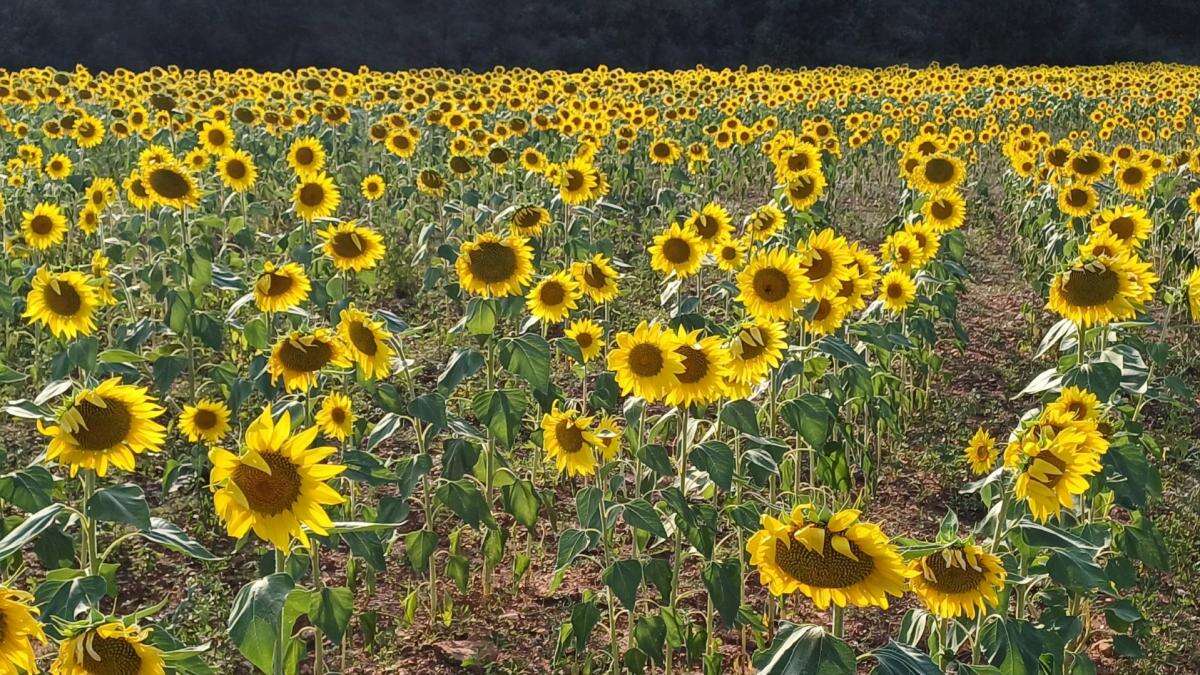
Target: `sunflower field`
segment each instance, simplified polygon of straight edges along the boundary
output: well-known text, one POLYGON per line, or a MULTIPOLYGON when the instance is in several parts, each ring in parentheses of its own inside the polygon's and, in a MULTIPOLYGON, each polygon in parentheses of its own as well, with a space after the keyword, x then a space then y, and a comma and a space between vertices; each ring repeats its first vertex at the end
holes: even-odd
POLYGON ((629 71, 294 70, 0 71, 0 327, 0 507, 0 674, 100 675, 460 672, 1081 675, 1100 672, 1200 672, 1190 628, 1198 624, 1200 369, 1200 69, 1163 63, 1095 67, 629 71))

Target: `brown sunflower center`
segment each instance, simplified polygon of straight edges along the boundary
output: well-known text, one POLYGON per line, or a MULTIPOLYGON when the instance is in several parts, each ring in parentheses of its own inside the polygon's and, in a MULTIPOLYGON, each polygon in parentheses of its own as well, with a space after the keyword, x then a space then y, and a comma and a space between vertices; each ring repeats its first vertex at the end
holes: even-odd
POLYGON ((302 186, 299 196, 300 201, 304 206, 312 208, 321 205, 325 198, 325 190, 323 186, 318 183, 307 183, 302 186))
POLYGON ((193 418, 193 422, 197 428, 204 430, 208 430, 213 428, 217 425, 218 417, 216 413, 209 409, 198 409, 193 418))
POLYGON ((582 348, 586 349, 594 343, 594 338, 590 333, 584 332, 580 332, 575 337, 577 344, 582 348))
POLYGON ((833 269, 833 257, 827 253, 815 248, 812 252, 811 261, 805 273, 808 278, 813 281, 820 281, 829 275, 833 269))
POLYGON ((628 361, 631 372, 640 377, 651 377, 659 375, 662 371, 665 364, 662 352, 658 347, 652 344, 643 343, 635 346, 630 350, 628 361))
POLYGON ((756 272, 753 278, 753 286, 755 294, 765 302, 777 302, 787 297, 790 290, 790 283, 786 274, 781 270, 774 268, 765 268, 756 272))
POLYGON ((802 171, 808 168, 809 164, 809 159, 808 155, 802 153, 800 154, 794 154, 789 156, 786 162, 788 169, 794 172, 802 171))
POLYGON ((940 592, 950 594, 956 594, 978 589, 985 577, 984 573, 967 566, 961 567, 956 564, 948 565, 941 553, 935 553, 925 558, 924 565, 930 574, 923 576, 927 584, 940 592))
POLYGON ((779 567, 790 576, 798 581, 817 588, 847 588, 869 577, 875 566, 874 560, 859 548, 855 542, 850 541, 849 546, 854 558, 847 557, 831 548, 832 534, 827 532, 824 541, 824 549, 819 553, 811 550, 800 542, 785 544, 783 539, 776 542, 776 561, 779 567))
POLYGON ((292 288, 294 281, 290 275, 282 274, 275 272, 266 272, 264 276, 267 276, 269 281, 266 291, 266 295, 270 297, 276 297, 285 294, 292 288))
POLYGON ((1091 307, 1103 305, 1115 298, 1119 290, 1119 279, 1116 272, 1107 268, 1092 270, 1085 267, 1071 270, 1068 274, 1062 286, 1064 294, 1071 305, 1077 307, 1091 307))
POLYGON ((91 675, 138 675, 141 671, 142 660, 133 646, 128 640, 121 638, 109 638, 94 634, 85 638, 86 643, 82 652, 82 668, 91 675))
POLYGON ((231 159, 226 164, 226 174, 231 178, 235 180, 239 180, 245 177, 247 173, 246 165, 239 159, 231 159))
POLYGON ((592 261, 585 266, 582 275, 584 280, 591 288, 602 289, 607 286, 607 275, 602 267, 592 261))
POLYGON ((224 145, 226 141, 226 137, 223 131, 217 129, 213 129, 208 132, 208 140, 211 145, 220 147, 224 145))
POLYGON ((671 153, 670 146, 666 143, 660 143, 662 142, 654 144, 653 152, 656 157, 664 159, 669 157, 671 153))
POLYGON ((338 257, 343 258, 356 258, 363 255, 366 251, 365 240, 355 232, 339 232, 331 239, 331 248, 338 257))
POLYGON ((934 158, 925 163, 924 172, 926 180, 936 185, 941 185, 949 183, 954 178, 955 172, 954 166, 949 160, 942 158, 934 158))
POLYGON ((812 322, 817 322, 822 321, 828 317, 832 310, 832 305, 827 299, 822 299, 817 302, 817 308, 813 316, 812 322))
POLYGON ((939 199, 932 202, 930 208, 931 215, 938 220, 949 220, 954 214, 954 206, 949 200, 943 199, 939 199))
POLYGON ((1114 235, 1123 240, 1128 240, 1132 238, 1136 229, 1134 220, 1131 217, 1122 215, 1109 222, 1108 228, 1114 235))
POLYGON ((66 281, 60 280, 46 285, 43 291, 43 298, 46 305, 56 314, 67 317, 74 316, 82 307, 82 298, 74 285, 66 281))
POLYGON ((31 231, 37 235, 44 236, 52 232, 54 226, 54 222, 49 216, 42 214, 38 214, 31 219, 30 224, 31 231))
POLYGON ((573 169, 566 172, 566 186, 568 191, 574 192, 582 189, 585 185, 585 175, 580 171, 573 169))
POLYGON ((700 214, 695 221, 695 227, 698 234, 705 239, 710 239, 718 235, 720 222, 717 218, 707 214, 700 214))
POLYGON ((330 412, 330 419, 339 426, 345 423, 347 417, 346 410, 341 407, 333 407, 330 412))
POLYGON ((684 239, 675 237, 668 239, 663 243, 662 250, 663 256, 670 262, 674 264, 682 264, 689 261, 691 257, 692 249, 691 245, 684 239))
POLYGON ((190 191, 190 185, 184 176, 179 172, 170 168, 165 167, 153 169, 147 179, 152 190, 161 197, 168 199, 178 199, 187 196, 190 191))
POLYGON ((243 463, 238 465, 232 476, 232 480, 242 492, 250 509, 258 513, 274 516, 290 508, 296 501, 300 494, 302 480, 296 465, 289 459, 275 452, 264 452, 260 455, 270 469, 269 473, 243 463))
POLYGON ((1072 159, 1072 168, 1077 174, 1085 176, 1091 175, 1098 172, 1100 168, 1100 161, 1099 157, 1090 154, 1072 159))
POLYGON ((306 166, 312 164, 315 160, 315 153, 310 147, 300 147, 295 154, 295 159, 298 165, 306 166))
POLYGON ((104 406, 100 406, 88 400, 82 400, 74 405, 73 409, 81 421, 78 427, 72 434, 80 448, 89 451, 100 451, 109 449, 126 440, 132 428, 133 419, 130 410, 124 402, 115 398, 103 397, 104 406))
POLYGON ((362 321, 351 321, 348 326, 348 333, 351 344, 360 352, 368 356, 373 356, 377 353, 378 349, 374 333, 362 321))
POLYGON ((585 444, 582 430, 577 427, 573 420, 564 417, 557 422, 554 432, 556 440, 563 451, 570 453, 574 453, 583 449, 585 444))
POLYGON ((752 336, 744 332, 739 336, 740 352, 740 356, 743 361, 750 361, 755 359, 762 355, 766 350, 765 345, 758 343, 761 341, 756 339, 752 336))
POLYGON ((886 293, 889 298, 898 300, 904 296, 904 286, 899 283, 889 283, 886 289, 886 293))
POLYGON ((683 357, 684 371, 677 375, 677 379, 684 384, 694 384, 703 380, 710 371, 710 360, 703 350, 685 345, 677 348, 675 352, 683 357))
POLYGON ((1145 172, 1141 169, 1137 167, 1127 167, 1122 174, 1122 179, 1125 185, 1136 186, 1140 185, 1145 177, 1145 172))
POLYGON ((500 242, 484 242, 469 252, 469 266, 472 274, 486 283, 497 283, 509 280, 516 273, 518 264, 516 252, 510 247, 500 242))
POLYGON ((285 341, 279 351, 279 359, 288 370, 307 373, 316 372, 328 364, 332 357, 332 348, 327 344, 319 340, 314 341, 310 344, 306 345, 293 338, 285 341))
POLYGON ((541 217, 540 213, 536 208, 519 209, 514 216, 514 222, 519 229, 531 229, 537 227, 541 222, 541 217))
POLYGON ((815 189, 815 181, 811 178, 807 176, 800 176, 788 186, 789 193, 793 199, 800 200, 806 199, 812 195, 815 189))
POLYGON ((556 307, 564 302, 566 295, 566 290, 561 283, 554 281, 549 281, 541 285, 538 295, 540 301, 545 305, 552 307, 556 307))

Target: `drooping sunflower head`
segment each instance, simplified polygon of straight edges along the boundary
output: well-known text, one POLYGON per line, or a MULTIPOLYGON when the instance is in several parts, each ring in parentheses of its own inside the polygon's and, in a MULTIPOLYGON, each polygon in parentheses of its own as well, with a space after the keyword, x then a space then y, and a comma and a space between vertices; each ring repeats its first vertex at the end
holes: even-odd
POLYGON ((89 335, 96 329, 95 315, 100 303, 90 278, 84 272, 72 271, 54 273, 43 267, 37 271, 26 299, 26 309, 23 316, 33 322, 47 326, 53 335, 70 339, 78 335, 89 335))
POLYGON ((724 394, 724 381, 730 373, 730 356, 721 339, 716 336, 701 337, 699 331, 688 331, 680 327, 675 332, 675 353, 680 357, 683 369, 675 375, 674 381, 667 394, 666 402, 680 406, 703 405, 717 401, 724 394))
POLYGON ((534 205, 525 205, 514 210, 509 219, 509 225, 516 234, 525 237, 531 237, 541 234, 543 228, 550 223, 550 214, 548 210, 542 207, 534 205))
POLYGON ((229 432, 231 412, 223 402, 209 399, 204 399, 193 405, 185 405, 179 419, 180 428, 191 442, 216 443, 229 432))
POLYGON ((472 240, 462 243, 456 263, 456 269, 460 286, 470 293, 484 297, 504 297, 519 294, 522 288, 533 277, 532 248, 523 237, 515 235, 503 236, 491 233, 482 233, 472 240))
POLYGON ((440 197, 445 194, 447 184, 445 179, 440 172, 435 169, 429 168, 419 171, 416 183, 419 191, 424 194, 436 197, 440 197))
POLYGON ((667 275, 673 273, 680 278, 687 278, 700 269, 707 247, 702 239, 690 229, 675 223, 655 237, 648 250, 651 256, 651 267, 662 274, 667 275))
POLYGON ((1136 300, 1140 292, 1128 258, 1122 256, 1114 258, 1109 257, 1083 258, 1077 259, 1070 267, 1053 278, 1049 294, 1048 308, 1082 326, 1088 326, 1132 318, 1137 312, 1136 300))
POLYGON ((78 632, 61 643, 57 657, 50 668, 57 675, 161 675, 165 672, 162 652, 146 641, 153 629, 127 625, 117 620, 78 632))
POLYGON ((554 461, 558 470, 571 476, 594 475, 597 466, 596 449, 602 449, 603 444, 592 427, 593 417, 583 416, 573 409, 559 410, 557 400, 552 406, 551 411, 543 416, 541 424, 543 439, 543 446, 547 459, 554 461))
POLYGON ((388 376, 391 372, 394 350, 391 344, 392 335, 381 323, 352 305, 341 311, 339 317, 338 334, 350 357, 354 361, 365 378, 372 379, 388 376))
POLYGON ((985 428, 980 427, 968 442, 964 452, 973 473, 977 475, 982 475, 990 472, 994 466, 997 458, 998 452, 995 439, 985 428))
POLYGON ((782 248, 755 251, 737 277, 739 292, 738 299, 753 317, 768 320, 789 320, 799 308, 813 296, 812 284, 802 270, 800 261, 794 253, 782 248))
POLYGON ((51 438, 45 459, 67 465, 73 477, 81 469, 88 469, 100 476, 106 475, 110 464, 123 471, 133 471, 137 454, 161 451, 165 434, 165 428, 153 420, 165 412, 145 388, 124 384, 119 377, 112 377, 94 388, 81 390, 60 413, 56 424, 44 429, 44 433, 51 438))
POLYGON ((316 385, 319 373, 326 367, 344 367, 349 365, 341 340, 324 328, 319 328, 312 333, 307 334, 295 331, 283 337, 274 345, 268 364, 268 370, 273 381, 281 381, 287 391, 307 391, 316 385))
POLYGON ((683 357, 675 351, 676 345, 675 334, 658 324, 642 321, 632 333, 622 332, 616 335, 616 346, 608 353, 608 368, 614 372, 615 378, 623 393, 636 395, 650 402, 658 401, 674 386, 676 375, 684 370, 683 357))
POLYGON ((565 335, 576 342, 585 361, 590 361, 600 354, 604 347, 604 331, 602 326, 590 319, 581 319, 572 322, 564 331, 565 335))
POLYGON ((370 227, 360 225, 352 220, 330 225, 327 229, 318 231, 318 235, 324 240, 322 248, 326 256, 331 259, 336 269, 356 272, 374 268, 383 257, 386 249, 380 234, 370 227))
POLYGON ((317 426, 323 434, 338 441, 343 441, 352 433, 355 417, 353 413, 350 398, 344 394, 333 392, 326 396, 322 401, 315 418, 317 426))
POLYGON ((306 221, 310 221, 331 216, 336 210, 341 201, 340 191, 330 176, 320 170, 301 174, 293 192, 293 206, 298 216, 306 221))
POLYGON ((532 287, 526 296, 526 306, 534 317, 543 322, 556 323, 563 321, 573 309, 577 308, 582 293, 574 278, 565 270, 548 275, 532 287))
POLYGON ((257 307, 264 312, 284 312, 304 302, 311 291, 311 282, 301 265, 290 262, 278 267, 272 262, 266 262, 254 285, 254 296, 257 307))
POLYGON ((30 211, 23 212, 21 225, 25 242, 35 250, 46 250, 64 240, 67 230, 67 221, 65 216, 57 205, 44 202, 40 202, 30 211))
POLYGON ((1006 573, 999 557, 973 544, 956 543, 911 561, 909 565, 910 586, 930 612, 940 617, 953 618, 964 616, 971 618, 997 604, 1006 579, 1006 573))
POLYGON ((602 254, 597 253, 590 260, 578 261, 571 264, 571 272, 583 294, 594 302, 602 304, 616 298, 620 293, 617 282, 619 275, 609 259, 602 254))
POLYGON ((326 506, 341 504, 345 499, 324 482, 344 472, 345 467, 324 462, 336 449, 331 447, 310 447, 318 434, 317 427, 293 431, 289 414, 284 412, 278 421, 273 419, 270 406, 266 406, 261 414, 247 429, 241 454, 237 455, 216 447, 209 452, 215 509, 231 537, 240 538, 250 531, 282 550, 287 550, 293 538, 307 547, 309 532, 324 536, 332 524, 325 510, 326 506))
POLYGON ((780 519, 764 514, 761 521, 761 529, 746 543, 752 564, 758 568, 761 583, 778 597, 801 591, 822 610, 833 604, 843 608, 848 605, 888 607, 888 595, 898 597, 902 595, 908 573, 898 551, 877 525, 861 522, 858 511, 850 509, 832 513, 809 504, 802 504, 795 507, 790 515, 780 519))

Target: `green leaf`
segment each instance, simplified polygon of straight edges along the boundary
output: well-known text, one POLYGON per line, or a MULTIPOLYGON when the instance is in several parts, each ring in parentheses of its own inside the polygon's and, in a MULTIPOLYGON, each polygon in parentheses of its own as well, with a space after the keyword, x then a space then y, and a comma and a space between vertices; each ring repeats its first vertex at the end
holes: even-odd
POLYGON ((510 372, 528 382, 535 390, 542 391, 546 390, 550 382, 550 345, 541 335, 534 333, 526 333, 518 337, 504 339, 500 345, 501 364, 510 372))
POLYGON ((491 525, 495 524, 488 504, 474 482, 466 479, 446 482, 437 490, 437 499, 457 515, 467 524, 477 530, 482 522, 491 525))
POLYGON ((576 603, 572 608, 570 623, 577 653, 582 654, 586 651, 587 643, 591 633, 600 620, 601 614, 593 601, 576 603))
POLYGON ((732 449, 727 445, 719 441, 707 441, 694 447, 690 454, 691 461, 698 468, 708 473, 711 480, 725 492, 731 489, 735 463, 732 449))
POLYGON ((461 593, 467 592, 470 581, 470 563, 465 557, 458 555, 453 555, 448 558, 446 565, 446 571, 448 576, 455 581, 455 583, 461 593))
POLYGON ((888 644, 871 652, 870 655, 879 663, 871 673, 881 675, 942 675, 942 671, 927 654, 911 646, 899 643, 894 640, 889 640, 888 644))
POLYGON ((100 363, 111 363, 128 364, 145 362, 146 358, 140 355, 130 351, 121 349, 108 349, 98 355, 97 360, 100 363))
POLYGON ((782 620, 779 631, 768 648, 755 653, 753 661, 759 675, 853 675, 856 671, 856 662, 854 653, 844 641, 828 634, 818 626, 808 625, 797 625, 782 620))
POLYGON ((720 414, 720 422, 740 432, 757 436, 761 434, 757 418, 757 408, 750 401, 741 400, 729 402, 723 407, 720 414))
POLYGON ((739 558, 731 558, 724 561, 715 561, 708 564, 703 568, 701 573, 703 581, 714 606, 718 612, 722 623, 727 629, 732 627, 736 620, 741 602, 741 564, 739 558))
POLYGON ((159 544, 169 549, 196 559, 208 561, 222 560, 222 558, 212 553, 180 528, 172 523, 161 518, 150 517, 150 527, 140 534, 148 540, 159 544))
POLYGON ((558 542, 555 571, 566 569, 589 545, 590 537, 587 532, 575 529, 566 529, 561 535, 558 542))
POLYGON ((477 350, 469 348, 456 350, 450 359, 445 369, 438 378, 437 387, 442 394, 447 396, 454 391, 461 382, 478 372, 485 364, 485 359, 477 350))
POLYGON ((41 610, 40 619, 46 622, 46 630, 52 634, 57 631, 53 617, 72 622, 89 609, 99 609, 101 602, 107 594, 108 582, 101 576, 87 576, 83 570, 60 569, 49 572, 44 581, 38 585, 34 593, 35 603, 41 610))
POLYGON ((8 502, 27 512, 33 512, 50 504, 54 485, 54 477, 47 469, 41 466, 34 465, 13 472, 0 477, 0 501, 8 502))
POLYGON ((536 489, 531 481, 523 479, 505 486, 501 490, 505 510, 512 515, 517 523, 531 529, 535 526, 538 518, 539 504, 536 494, 536 489))
POLYGON ((28 516, 22 523, 11 530, 0 542, 0 562, 21 550, 23 546, 39 534, 54 524, 56 516, 64 509, 63 504, 53 503, 28 516))
POLYGON ((824 448, 832 423, 832 417, 826 399, 811 393, 807 393, 794 400, 787 401, 780 409, 780 413, 785 422, 808 443, 810 447, 817 449, 824 448))
POLYGON ((1122 378, 1121 368, 1113 363, 1101 361, 1097 361, 1072 368, 1062 377, 1062 385, 1067 386, 1076 386, 1088 389, 1098 397, 1100 401, 1108 401, 1120 387, 1122 378))
POLYGON ((434 392, 420 396, 411 401, 408 408, 411 415, 417 419, 429 424, 434 433, 445 429, 447 425, 446 408, 446 399, 442 394, 434 392))
POLYGON ((521 429, 521 418, 529 403, 523 391, 513 389, 501 389, 480 392, 473 398, 472 408, 477 418, 486 425, 493 439, 505 447, 511 447, 521 429))
POLYGON ((416 530, 405 535, 406 556, 413 569, 418 572, 424 572, 427 568, 430 559, 438 545, 438 536, 435 532, 428 530, 416 530))
POLYGON ((623 520, 631 526, 649 533, 663 539, 667 539, 667 533, 658 513, 650 503, 643 499, 636 499, 624 505, 623 520))
POLYGON ((389 412, 384 414, 376 423, 367 437, 365 443, 366 450, 372 450, 385 440, 394 435, 399 428, 402 420, 398 415, 389 412))
POLYGON ((1038 629, 1027 621, 999 616, 985 624, 980 640, 989 663, 998 668, 1003 675, 1038 675, 1040 671, 1040 658, 1043 651, 1043 641, 1038 629))
POLYGON ((340 644, 345 634, 354 605, 354 596, 348 587, 327 587, 321 589, 319 593, 312 595, 312 605, 309 611, 310 620, 335 644, 340 644))
POLYGON ((276 573, 249 583, 240 590, 234 601, 227 622, 229 636, 240 652, 254 665, 265 672, 273 672, 275 647, 281 640, 283 607, 295 585, 292 577, 283 573, 276 573))
POLYGON ((149 530, 151 526, 149 508, 142 490, 139 486, 132 484, 125 484, 99 490, 88 500, 87 507, 88 515, 102 522, 115 522, 133 525, 141 530, 149 530))
POLYGON ((613 592, 625 607, 631 611, 635 609, 637 594, 642 578, 642 565, 638 560, 628 559, 614 562, 609 568, 604 571, 602 578, 604 582, 613 592))
POLYGON ((665 659, 664 648, 666 637, 666 627, 665 622, 661 615, 644 615, 637 619, 633 632, 635 641, 639 650, 648 655, 655 664, 662 665, 665 659))

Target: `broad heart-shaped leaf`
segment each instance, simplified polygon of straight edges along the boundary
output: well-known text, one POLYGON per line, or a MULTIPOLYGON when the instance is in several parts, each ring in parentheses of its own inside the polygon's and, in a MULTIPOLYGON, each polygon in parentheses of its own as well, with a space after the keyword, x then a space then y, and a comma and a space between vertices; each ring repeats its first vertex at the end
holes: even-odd
POLYGON ((589 545, 591 536, 586 531, 574 529, 566 529, 559 538, 556 559, 555 571, 564 569, 572 563, 576 557, 582 553, 589 545))
POLYGON ((780 408, 780 413, 785 422, 808 443, 811 448, 820 449, 824 447, 829 434, 832 421, 832 415, 825 399, 812 393, 806 393, 798 398, 787 402, 780 408))
POLYGON ((32 514, 19 525, 12 529, 0 542, 0 562, 21 550, 23 546, 54 523, 56 517, 64 508, 63 504, 53 503, 32 514))
POLYGON ((572 608, 570 621, 576 652, 581 654, 585 651, 590 634, 602 616, 593 601, 576 603, 572 608))
POLYGON ((739 558, 732 558, 722 561, 715 561, 708 564, 702 569, 702 578, 707 591, 721 619, 722 624, 727 628, 731 628, 736 620, 741 601, 741 566, 739 558))
POLYGON ((507 338, 500 343, 501 364, 510 372, 524 379, 536 390, 543 391, 548 387, 550 380, 550 345, 541 335, 534 333, 526 333, 515 338, 507 338))
POLYGON ((435 532, 428 530, 418 530, 408 533, 405 537, 406 556, 413 569, 418 572, 424 572, 427 568, 430 558, 438 546, 438 536, 435 532))
POLYGON ((837 337, 831 336, 826 336, 819 341, 816 346, 818 350, 845 364, 861 368, 867 368, 867 363, 859 353, 851 346, 843 340, 837 337))
POLYGON ((389 412, 381 416, 372 428, 365 441, 365 446, 367 450, 373 449, 396 433, 403 421, 401 417, 393 413, 389 412))
POLYGON ((757 417, 757 409, 752 402, 744 400, 730 402, 723 407, 720 414, 720 422, 740 432, 755 435, 761 435, 757 417))
POLYGON ((345 634, 354 605, 354 596, 348 587, 327 587, 321 589, 319 593, 313 593, 311 597, 311 605, 309 611, 310 620, 335 644, 339 644, 345 634))
POLYGON ((667 533, 658 513, 650 503, 643 499, 636 499, 624 505, 623 518, 631 526, 650 533, 663 539, 667 538, 667 533))
POLYGON ((478 529, 481 523, 495 524, 489 506, 475 483, 466 479, 446 482, 437 490, 437 499, 457 515, 467 524, 474 528, 478 529))
POLYGON ((108 582, 101 576, 87 576, 83 570, 67 569, 58 569, 47 574, 45 579, 34 591, 35 603, 41 610, 39 618, 46 623, 47 632, 55 633, 56 623, 51 619, 56 617, 71 622, 90 608, 100 609, 101 602, 107 594, 108 582))
POLYGON ((642 565, 638 560, 628 559, 614 562, 603 574, 603 581, 613 592, 625 607, 632 611, 635 607, 637 593, 642 580, 642 565))
POLYGON ((502 500, 506 511, 512 515, 517 523, 531 529, 535 526, 538 518, 539 504, 536 489, 531 481, 523 479, 502 487, 502 500))
POLYGON ((265 672, 272 672, 275 646, 281 639, 282 614, 285 603, 294 586, 293 577, 284 573, 275 573, 245 585, 236 596, 228 618, 228 635, 241 653, 254 665, 265 672))
POLYGON ((1015 399, 1028 394, 1038 394, 1059 387, 1062 383, 1063 378, 1058 372, 1057 367, 1051 367, 1042 372, 1029 382, 1023 390, 1013 397, 1015 399))
POLYGON ((711 480, 725 492, 731 489, 735 462, 733 452, 728 445, 719 441, 707 441, 694 447, 690 454, 691 462, 698 468, 708 473, 711 480))
POLYGON ((472 408, 477 418, 486 425, 493 439, 505 447, 511 447, 520 429, 522 416, 528 405, 528 401, 523 391, 515 389, 501 389, 490 391, 484 391, 477 394, 472 401, 472 408))
POLYGON ((0 477, 0 500, 10 503, 27 512, 33 512, 50 504, 54 483, 54 477, 46 468, 34 465, 5 475, 0 477))
POLYGON ((760 675, 852 675, 857 667, 854 653, 845 642, 827 633, 820 627, 811 625, 798 625, 782 620, 778 634, 768 647, 754 654, 753 662, 760 675))
POLYGON ((435 392, 417 397, 409 403, 409 412, 416 418, 430 425, 434 433, 445 429, 447 424, 446 409, 446 399, 442 394, 435 392))
POLYGON ((988 662, 999 669, 1005 675, 1037 675, 1040 671, 1040 658, 1043 651, 1043 643, 1041 635, 1037 629, 1027 621, 999 616, 985 624, 980 639, 988 662))
POLYGON ((1062 378, 1062 384, 1081 387, 1090 391, 1098 397, 1100 401, 1108 401, 1121 385, 1122 375, 1121 368, 1113 363, 1102 361, 1096 361, 1082 366, 1072 367, 1062 378))
POLYGON ((478 372, 485 364, 485 359, 477 350, 470 348, 455 350, 445 369, 438 378, 437 387, 442 394, 448 396, 462 381, 478 372))
POLYGON ((141 530, 148 530, 151 526, 149 508, 143 491, 139 486, 132 484, 124 484, 99 490, 88 500, 87 511, 89 516, 103 522, 117 522, 133 525, 141 530))
POLYGON ((929 655, 911 646, 899 643, 894 640, 889 640, 888 644, 869 653, 878 663, 872 673, 879 675, 941 675, 942 671, 931 659, 929 655))
POLYGON ((208 561, 214 561, 223 559, 208 550, 179 527, 172 523, 161 518, 150 517, 150 528, 145 530, 140 534, 146 539, 159 544, 169 549, 196 559, 208 561))

